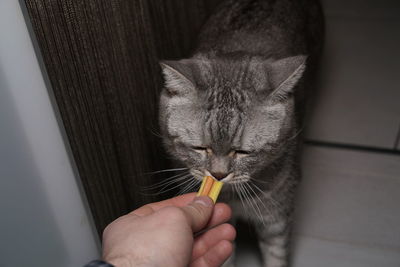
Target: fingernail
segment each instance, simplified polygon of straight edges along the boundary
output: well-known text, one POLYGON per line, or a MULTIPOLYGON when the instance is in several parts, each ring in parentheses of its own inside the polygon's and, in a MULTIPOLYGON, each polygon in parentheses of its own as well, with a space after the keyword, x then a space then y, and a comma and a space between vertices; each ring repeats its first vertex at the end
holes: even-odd
POLYGON ((199 204, 205 206, 205 207, 209 207, 213 205, 214 204, 212 199, 210 197, 206 196, 198 196, 194 198, 193 203, 199 204))

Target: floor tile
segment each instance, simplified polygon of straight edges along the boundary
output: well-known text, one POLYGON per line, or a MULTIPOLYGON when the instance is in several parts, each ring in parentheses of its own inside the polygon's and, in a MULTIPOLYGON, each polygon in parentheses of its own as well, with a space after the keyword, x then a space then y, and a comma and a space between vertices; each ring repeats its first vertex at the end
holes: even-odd
POLYGON ((400 255, 399 251, 391 250, 382 250, 378 248, 357 246, 350 244, 339 243, 335 242, 302 236, 296 236, 295 239, 293 253, 293 267, 398 267, 400 264, 400 255))
POLYGON ((345 1, 329 0, 321 0, 324 7, 326 16, 337 16, 353 18, 359 18, 382 19, 400 19, 400 2, 397 0, 382 0, 378 1, 374 0, 349 0, 345 1))
POLYGON ((378 247, 385 249, 396 249, 400 251, 400 156, 379 153, 357 152, 357 151, 310 146, 305 148, 303 160, 303 179, 299 191, 295 232, 300 234, 355 244, 378 247))
POLYGON ((386 148, 392 149, 397 133, 400 120, 400 91, 397 86, 400 82, 400 76, 398 72, 400 68, 400 36, 399 32, 400 26, 400 21, 370 20, 365 21, 336 18, 328 18, 327 23, 326 44, 319 89, 315 102, 315 109, 312 114, 306 133, 307 138, 314 140, 386 148))

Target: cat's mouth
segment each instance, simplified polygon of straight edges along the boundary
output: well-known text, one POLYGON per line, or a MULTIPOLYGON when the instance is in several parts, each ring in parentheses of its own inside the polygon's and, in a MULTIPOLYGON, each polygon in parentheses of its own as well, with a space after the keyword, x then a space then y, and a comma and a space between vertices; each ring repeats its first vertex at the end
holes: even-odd
POLYGON ((239 179, 243 176, 236 177, 234 172, 232 172, 227 175, 223 178, 222 179, 218 179, 218 177, 215 177, 211 172, 206 169, 200 170, 195 169, 191 169, 190 172, 196 180, 200 181, 201 182, 203 180, 204 176, 210 176, 217 180, 227 184, 240 183, 245 181, 243 179, 239 179))
POLYGON ((234 173, 230 173, 223 178, 222 179, 218 179, 218 178, 213 176, 208 170, 205 170, 204 172, 205 176, 211 176, 216 180, 220 181, 221 182, 228 183, 233 180, 234 176, 234 173))

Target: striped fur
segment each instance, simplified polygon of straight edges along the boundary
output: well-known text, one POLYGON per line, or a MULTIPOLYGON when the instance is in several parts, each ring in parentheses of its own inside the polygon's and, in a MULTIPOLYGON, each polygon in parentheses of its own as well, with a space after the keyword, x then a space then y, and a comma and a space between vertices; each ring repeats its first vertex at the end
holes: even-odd
POLYGON ((182 165, 189 168, 193 176, 199 180, 210 173, 217 174, 226 184, 220 197, 233 207, 235 218, 242 218, 252 223, 257 231, 259 243, 263 253, 264 267, 289 266, 289 239, 292 220, 294 191, 300 178, 298 150, 301 141, 302 117, 307 99, 306 94, 311 84, 322 41, 322 15, 317 0, 229 0, 224 2, 203 27, 197 47, 189 58, 175 61, 165 61, 161 63, 165 81, 165 87, 160 98, 160 123, 166 149, 182 165))

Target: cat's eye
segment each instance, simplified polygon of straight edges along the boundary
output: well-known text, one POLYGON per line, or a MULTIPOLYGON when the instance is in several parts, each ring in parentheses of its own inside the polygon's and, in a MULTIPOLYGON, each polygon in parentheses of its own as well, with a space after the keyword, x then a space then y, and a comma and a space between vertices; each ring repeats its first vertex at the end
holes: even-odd
POLYGON ((237 154, 246 155, 250 154, 250 151, 240 150, 235 150, 236 155, 237 154))
POLYGON ((192 146, 191 148, 194 150, 202 151, 206 151, 207 149, 207 147, 199 146, 192 146))
POLYGON ((250 153, 250 151, 242 150, 234 150, 233 152, 233 156, 241 158, 241 157, 245 157, 249 155, 250 153))
POLYGON ((199 152, 205 152, 209 154, 212 153, 212 152, 211 148, 210 148, 203 146, 192 146, 191 148, 196 151, 199 152))

